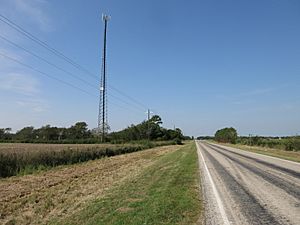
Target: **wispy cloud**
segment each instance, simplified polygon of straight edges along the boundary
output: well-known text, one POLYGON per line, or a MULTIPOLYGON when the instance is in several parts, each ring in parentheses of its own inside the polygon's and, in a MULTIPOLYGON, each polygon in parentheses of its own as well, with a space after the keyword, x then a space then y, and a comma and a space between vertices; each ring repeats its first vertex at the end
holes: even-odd
MULTIPOLYGON (((41 86, 41 82, 38 76, 33 72, 19 65, 14 62, 0 56, 0 103, 5 106, 7 112, 21 112, 30 115, 33 113, 41 113, 47 111, 49 108, 47 101, 43 97, 41 86)), ((1 1, 0 13, 7 17, 19 25, 26 28, 30 26, 30 30, 39 30, 43 32, 48 32, 53 30, 50 18, 47 13, 49 2, 42 0, 11 0, 7 1, 1 1)), ((0 42, 0 52, 8 56, 16 59, 27 64, 31 64, 30 57, 21 50, 15 48, 2 40, 0 42)), ((28 40, 5 24, 0 22, 0 26, 3 36, 12 41, 20 45, 27 44, 28 40)), ((9 113, 4 117, 9 117, 9 113)))
POLYGON ((266 97, 277 92, 282 90, 283 89, 288 88, 292 85, 288 84, 282 84, 282 85, 274 87, 269 87, 255 88, 255 89, 242 92, 229 95, 219 95, 221 94, 216 95, 216 98, 228 103, 235 105, 240 105, 252 103, 256 101, 257 99, 261 99, 266 97))
POLYGON ((49 108, 47 101, 42 98, 41 95, 40 84, 38 80, 34 76, 30 74, 18 73, 10 73, 6 74, 0 73, 0 101, 6 100, 5 96, 9 96, 9 101, 3 104, 7 105, 6 106, 18 111, 30 113, 41 113, 47 111, 49 108))
POLYGON ((241 97, 247 97, 256 96, 263 95, 274 92, 275 91, 279 88, 277 87, 268 87, 264 88, 256 89, 246 92, 240 94, 241 97))
POLYGON ((32 76, 28 74, 15 73, 11 73, 3 74, 4 73, 0 74, 0 90, 8 91, 22 94, 27 95, 34 95, 38 93, 39 91, 38 87, 39 83, 37 79, 32 76))
MULTIPOLYGON (((12 72, 14 72, 20 68, 20 65, 17 64, 11 60, 7 59, 7 58, 0 55, 0 75, 12 72)), ((26 59, 25 55, 21 52, 15 49, 9 48, 9 46, 3 45, 1 45, 2 43, 0 42, 0 53, 4 55, 15 59, 19 61, 25 61, 26 59)))
POLYGON ((17 11, 27 17, 26 18, 26 19, 33 23, 37 24, 41 30, 46 31, 51 31, 53 28, 52 24, 51 26, 51 21, 47 14, 45 13, 45 9, 49 6, 47 1, 41 0, 25 0, 27 1, 21 0, 12 0, 12 3, 17 11))
POLYGON ((31 112, 37 113, 41 113, 47 111, 48 107, 49 108, 47 103, 43 100, 42 99, 34 98, 30 99, 29 98, 25 99, 21 99, 16 101, 17 106, 23 108, 29 109, 33 111, 31 112))

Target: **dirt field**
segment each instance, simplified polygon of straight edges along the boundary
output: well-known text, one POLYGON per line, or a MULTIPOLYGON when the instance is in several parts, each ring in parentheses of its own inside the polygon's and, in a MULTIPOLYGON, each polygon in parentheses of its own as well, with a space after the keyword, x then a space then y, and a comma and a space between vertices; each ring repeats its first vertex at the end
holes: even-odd
POLYGON ((176 150, 180 146, 166 146, 139 152, 112 157, 69 166, 61 166, 48 171, 33 175, 30 175, 0 179, 0 224, 46 224, 50 219, 59 218, 63 218, 74 212, 81 209, 88 202, 104 197, 110 189, 119 185, 125 180, 133 177, 137 175, 145 168, 151 165, 161 156, 169 152, 176 150))

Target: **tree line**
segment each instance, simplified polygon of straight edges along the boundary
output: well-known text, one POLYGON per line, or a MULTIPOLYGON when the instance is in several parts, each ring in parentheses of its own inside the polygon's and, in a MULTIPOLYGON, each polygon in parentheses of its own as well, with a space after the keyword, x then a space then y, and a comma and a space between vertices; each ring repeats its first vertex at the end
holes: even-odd
POLYGON ((125 129, 121 131, 117 132, 113 132, 108 135, 108 138, 112 140, 120 140, 124 141, 139 140, 146 140, 144 139, 153 140, 160 140, 158 141, 167 140, 178 140, 189 139, 189 137, 185 137, 182 132, 179 128, 173 129, 168 129, 161 127, 162 122, 161 118, 157 115, 154 115, 150 120, 144 121, 141 123, 136 125, 132 125, 125 129))
MULTIPOLYGON (((87 122, 78 122, 68 128, 62 127, 58 127, 47 125, 37 129, 32 126, 25 127, 15 133, 11 133, 11 128, 0 128, 0 142, 17 142, 40 143, 99 143, 101 134, 95 129, 89 130, 87 122)), ((108 133, 105 136, 105 142, 118 142, 118 143, 131 141, 146 140, 156 141, 165 140, 175 140, 179 143, 182 139, 191 139, 183 135, 182 131, 178 128, 174 129, 167 129, 162 127, 162 121, 159 115, 154 115, 151 119, 142 122, 136 125, 132 125, 120 131, 108 133)))
MULTIPOLYGON (((252 146, 257 146, 273 148, 285 150, 290 151, 300 151, 300 136, 296 135, 297 136, 275 137, 265 137, 256 135, 256 136, 249 135, 248 137, 246 136, 238 136, 237 131, 235 128, 229 127, 231 128, 224 128, 217 131, 216 132, 214 136, 214 140, 218 142, 237 144, 242 144, 252 146)), ((210 139, 213 137, 198 137, 198 139, 210 139)))
POLYGON ((57 142, 65 140, 88 139, 93 137, 92 132, 88 128, 87 123, 83 122, 77 122, 77 123, 68 128, 51 126, 49 125, 43 126, 40 128, 36 129, 32 126, 28 126, 23 128, 15 133, 11 133, 11 128, 4 128, 0 129, 0 140, 5 141, 10 141, 33 142, 57 142))

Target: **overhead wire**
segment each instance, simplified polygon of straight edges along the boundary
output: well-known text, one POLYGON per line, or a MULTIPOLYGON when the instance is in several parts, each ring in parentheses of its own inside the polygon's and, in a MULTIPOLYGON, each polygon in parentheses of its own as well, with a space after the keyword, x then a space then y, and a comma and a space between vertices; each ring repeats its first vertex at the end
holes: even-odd
MULTIPOLYGON (((17 59, 7 55, 2 52, 0 52, 0 56, 21 65, 30 69, 41 74, 59 82, 63 83, 65 85, 70 86, 70 87, 80 91, 88 95, 93 97, 97 97, 98 99, 98 96, 91 93, 85 90, 70 83, 60 79, 42 71, 31 66, 17 59)), ((120 108, 127 109, 125 110, 133 111, 133 110, 115 103, 110 101, 110 103, 120 108)))
POLYGON ((140 115, 141 115, 141 111, 139 110, 137 110, 133 108, 129 108, 125 106, 117 104, 118 103, 112 102, 109 98, 108 103, 123 109, 136 113, 140 115))
POLYGON ((0 55, 5 58, 10 60, 21 65, 30 69, 43 75, 55 80, 71 87, 79 90, 89 95, 94 96, 96 96, 92 94, 83 89, 76 86, 72 84, 60 79, 49 74, 39 70, 27 64, 20 61, 19 60, 9 56, 1 52, 0 51, 0 55))
POLYGON ((125 101, 122 99, 108 92, 107 94, 111 97, 125 104, 129 105, 138 110, 142 112, 144 109, 139 108, 134 105, 130 104, 129 102, 125 101))
POLYGON ((68 62, 75 67, 83 71, 84 71, 91 76, 98 80, 98 77, 91 73, 86 69, 59 51, 52 47, 47 43, 46 42, 41 40, 34 35, 27 31, 23 28, 12 21, 8 18, 1 14, 0 15, 0 20, 15 30, 38 44, 43 47, 50 51, 57 56, 68 62))
MULTIPOLYGON (((0 34, 0 39, 1 39, 7 42, 16 47, 21 49, 31 55, 35 57, 53 67, 67 74, 68 75, 73 77, 77 79, 95 89, 98 90, 98 87, 86 81, 72 73, 58 66, 44 58, 29 50, 21 46, 14 42, 9 40, 0 34)), ((135 108, 137 108, 137 107, 122 99, 113 95, 113 94, 108 93, 109 96, 116 99, 121 102, 131 106, 135 108)))
MULTIPOLYGON (((63 83, 64 84, 87 94, 93 97, 97 97, 98 99, 98 96, 91 93, 85 90, 70 83, 60 79, 42 71, 31 66, 17 59, 7 55, 1 52, 0 51, 0 56, 1 56, 14 62, 30 69, 41 74, 59 82, 63 83)), ((133 110, 115 103, 113 102, 111 102, 112 104, 121 108, 129 110, 133 110)), ((114 95, 113 97, 115 97, 114 95)))
MULTIPOLYGON (((57 56, 62 59, 66 61, 78 69, 84 72, 98 81, 99 81, 99 78, 88 70, 76 62, 65 55, 61 52, 52 47, 44 41, 43 41, 20 26, 12 21, 4 15, 0 14, 0 21, 1 21, 9 26, 18 32, 22 34, 31 40, 43 47, 57 56)), ((143 107, 148 108, 146 105, 138 101, 137 100, 121 91, 117 88, 111 85, 109 85, 110 88, 122 95, 126 97, 136 104, 137 104, 143 107)))
POLYGON ((84 83, 88 85, 97 89, 98 90, 97 86, 94 85, 81 78, 70 72, 58 66, 44 58, 29 50, 25 48, 10 40, 9 40, 0 34, 0 38, 5 41, 16 47, 21 49, 31 55, 41 60, 49 65, 50 65, 55 68, 73 77, 74 77, 84 83))
MULTIPOLYGON (((45 48, 60 58, 66 61, 78 69, 84 72, 98 81, 99 81, 99 78, 88 70, 65 55, 59 51, 52 47, 47 43, 46 42, 41 40, 34 35, 27 31, 23 28, 17 24, 12 21, 4 15, 0 14, 0 20, 18 32, 22 34, 28 38, 41 46, 45 48)), ((143 107, 148 108, 146 105, 138 101, 132 97, 126 94, 115 87, 111 85, 108 86, 113 90, 126 97, 136 104, 143 107)))
MULTIPOLYGON (((79 64, 65 55, 61 52, 52 47, 47 43, 43 41, 20 26, 12 21, 4 15, 0 14, 0 21, 1 21, 15 30, 28 38, 34 42, 48 50, 58 57, 64 60, 78 69, 85 73, 99 82, 99 77, 90 72, 90 71, 79 64)), ((2 36, 1 37, 2 39, 19 48, 50 65, 63 72, 71 76, 72 76, 88 85, 99 90, 95 85, 93 85, 79 77, 60 67, 27 49, 13 42, 2 36)), ((147 106, 134 98, 128 95, 122 91, 110 84, 109 83, 108 87, 123 96, 130 100, 130 101, 136 105, 135 108, 140 107, 144 110, 148 108, 147 106)), ((74 85, 57 78, 53 77, 52 78, 65 84, 80 90, 86 93, 90 93, 74 85)), ((47 74, 17 60, 10 57, 10 59, 18 63, 34 70, 42 74, 46 75, 47 74)), ((118 100, 123 103, 133 106, 133 105, 109 93, 110 96, 118 100)), ((3 54, 0 55, 4 56, 3 54)))
POLYGON ((120 94, 127 97, 128 99, 132 99, 130 100, 136 103, 136 104, 144 108, 144 109, 148 109, 148 108, 145 104, 141 103, 130 96, 121 91, 109 84, 108 86, 112 89, 119 93, 120 94))

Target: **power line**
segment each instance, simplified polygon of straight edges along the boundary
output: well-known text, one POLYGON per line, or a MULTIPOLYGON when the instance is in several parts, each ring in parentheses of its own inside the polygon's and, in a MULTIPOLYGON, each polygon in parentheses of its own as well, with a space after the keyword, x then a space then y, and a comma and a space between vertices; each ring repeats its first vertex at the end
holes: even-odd
POLYGON ((107 93, 109 96, 125 104, 129 105, 134 108, 140 111, 141 112, 145 111, 144 110, 144 108, 138 108, 137 106, 133 105, 126 101, 125 101, 122 99, 110 93, 107 93))
POLYGON ((129 108, 125 106, 117 104, 118 103, 113 102, 110 100, 108 100, 109 103, 120 108, 133 112, 137 114, 142 115, 141 112, 141 111, 136 110, 132 108, 129 108))
MULTIPOLYGON (((70 72, 58 66, 33 52, 17 44, 16 43, 9 40, 0 34, 0 38, 5 41, 16 47, 21 49, 31 55, 46 63, 59 70, 77 79, 95 89, 98 90, 98 87, 86 81, 70 72)), ((128 102, 124 100, 109 93, 108 94, 108 95, 120 101, 133 107, 137 108, 135 105, 131 104, 128 102)))
POLYGON ((10 40, 9 40, 0 34, 0 38, 5 41, 16 47, 21 49, 31 55, 46 63, 59 70, 75 78, 88 85, 97 89, 98 91, 98 87, 92 84, 91 84, 83 79, 68 71, 58 66, 44 58, 25 48, 15 43, 10 40))
POLYGON ((17 63, 32 70, 48 77, 71 87, 79 90, 89 95, 94 97, 95 95, 92 94, 83 89, 80 88, 72 84, 60 79, 53 76, 47 73, 41 71, 33 67, 18 60, 9 56, 5 55, 4 53, 0 52, 0 54, 1 56, 17 63))
MULTIPOLYGON (((91 96, 94 97, 98 98, 99 97, 87 91, 72 84, 60 79, 50 75, 51 74, 46 73, 35 68, 16 59, 5 54, 1 52, 0 51, 0 56, 1 56, 14 62, 30 69, 41 74, 50 78, 66 85, 70 87, 85 93, 86 94, 91 96)), ((120 108, 125 109, 131 111, 138 112, 136 111, 120 105, 111 101, 109 101, 110 103, 120 108)))
POLYGON ((137 105, 141 106, 145 109, 146 107, 146 109, 148 108, 145 104, 141 103, 130 96, 119 90, 111 85, 108 85, 109 87, 117 92, 122 95, 126 97, 137 104, 137 105))
MULTIPOLYGON (((51 74, 46 73, 35 68, 16 59, 5 54, 1 52, 0 51, 0 56, 1 56, 16 63, 28 68, 32 70, 50 78, 57 81, 62 83, 75 89, 85 93, 86 94, 90 95, 88 96, 97 97, 97 98, 99 97, 95 95, 90 93, 87 91, 72 84, 60 79, 50 75, 51 74)), ((127 109, 125 110, 133 111, 133 110, 110 101, 110 103, 120 108, 127 109)))
MULTIPOLYGON (((43 41, 31 33, 27 31, 19 25, 15 23, 5 16, 1 14, 0 15, 0 21, 1 21, 9 26, 13 29, 20 33, 39 45, 51 52, 58 57, 66 61, 78 69, 92 77, 98 81, 99 81, 99 78, 88 70, 76 62, 65 55, 61 52, 50 46, 47 42, 43 41)), ((146 105, 138 101, 132 97, 126 94, 122 91, 115 87, 111 85, 109 85, 110 88, 115 91, 127 98, 136 104, 146 109, 148 108, 146 105)), ((64 70, 65 69, 60 68, 59 70, 64 71, 69 74, 69 72, 64 70)), ((23 47, 23 50, 29 52, 27 53, 31 54, 29 50, 25 50, 23 47)), ((42 57, 37 57, 46 62, 48 60, 42 59, 40 58, 42 57)), ((55 67, 58 69, 57 65, 55 67)), ((49 60, 47 63, 49 64, 49 60)), ((88 82, 83 81, 86 83, 88 82)), ((35 55, 37 58, 36 54, 35 55)))
POLYGON ((72 65, 78 69, 83 71, 88 74, 94 78, 98 80, 98 77, 91 73, 86 69, 59 51, 52 47, 47 43, 46 42, 41 40, 12 21, 6 17, 4 15, 0 14, 0 20, 12 28, 25 36, 36 43, 45 48, 60 58, 68 62, 72 65))

